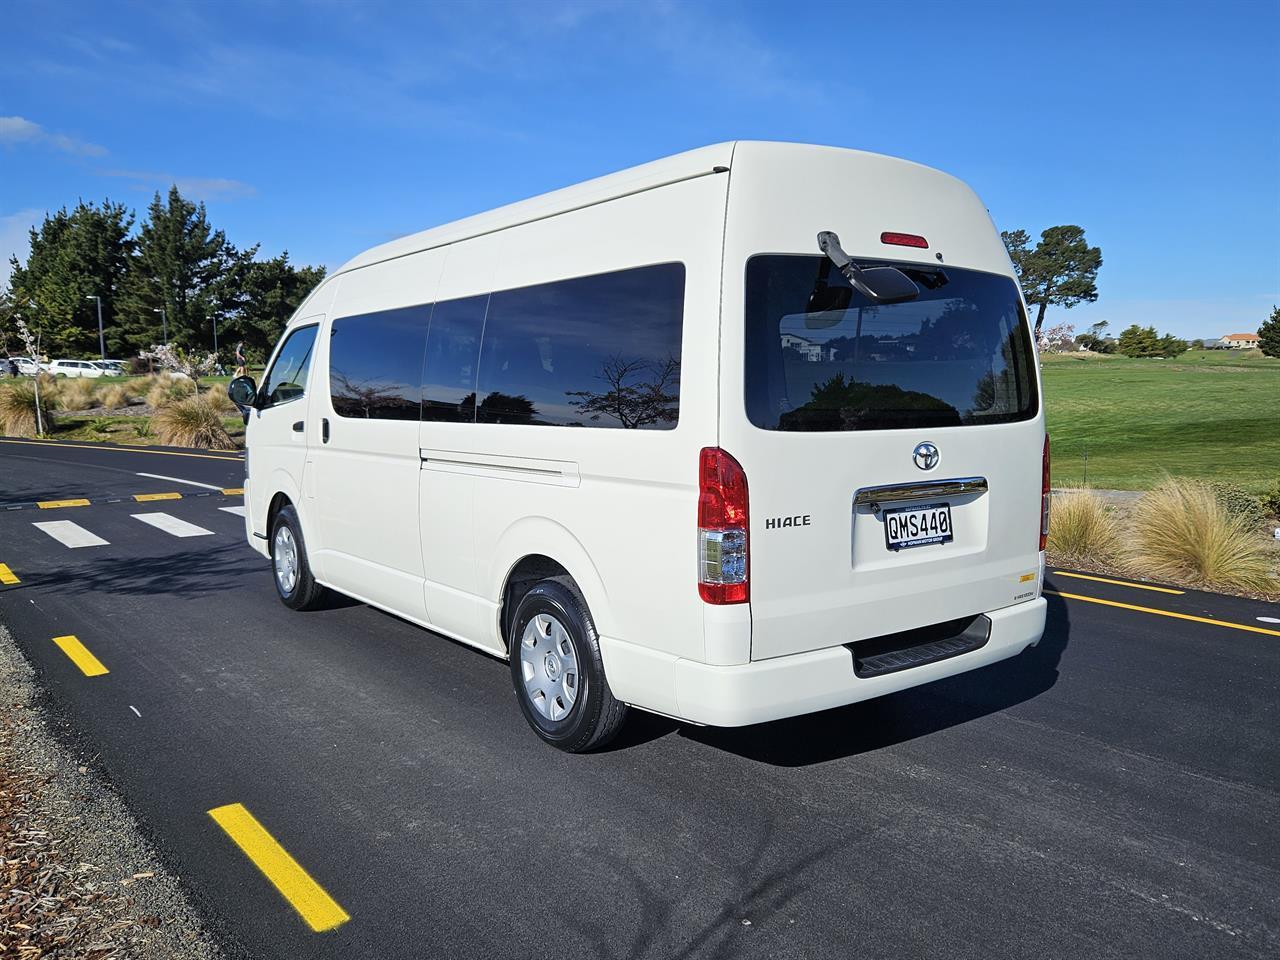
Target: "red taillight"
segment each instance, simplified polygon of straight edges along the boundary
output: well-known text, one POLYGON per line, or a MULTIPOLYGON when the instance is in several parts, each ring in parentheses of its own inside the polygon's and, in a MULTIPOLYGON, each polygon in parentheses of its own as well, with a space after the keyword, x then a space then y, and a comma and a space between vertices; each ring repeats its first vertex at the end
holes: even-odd
POLYGON ((923 236, 894 232, 883 232, 880 236, 881 243, 889 245, 898 245, 919 248, 928 248, 928 241, 923 236))
POLYGON ((1042 466, 1042 491, 1041 520, 1039 542, 1039 551, 1045 551, 1049 529, 1051 496, 1050 489, 1050 446, 1048 434, 1046 435, 1043 449, 1042 466))
POLYGON ((745 472, 736 460, 721 448, 702 448, 700 456, 699 475, 698 536, 699 594, 705 602, 715 604, 743 603, 749 601, 748 562, 748 493, 745 472))

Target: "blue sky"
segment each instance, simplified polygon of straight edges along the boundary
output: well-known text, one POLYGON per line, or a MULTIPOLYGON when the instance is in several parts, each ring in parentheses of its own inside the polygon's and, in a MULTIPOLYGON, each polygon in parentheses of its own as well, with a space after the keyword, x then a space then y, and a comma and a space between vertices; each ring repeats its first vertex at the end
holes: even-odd
POLYGON ((1256 329, 1280 294, 1280 3, 904 3, 688 3, 558 2, 411 4, 380 2, 61 3, 7 0, 0 60, 0 258, 26 247, 26 229, 48 209, 108 197, 141 208, 171 181, 201 200, 234 243, 329 266, 386 239, 688 148, 734 138, 795 140, 850 146, 909 158, 949 171, 973 185, 1004 229, 1080 223, 1104 254, 1099 303, 1050 312, 1049 321, 1149 323, 1188 337, 1256 329))

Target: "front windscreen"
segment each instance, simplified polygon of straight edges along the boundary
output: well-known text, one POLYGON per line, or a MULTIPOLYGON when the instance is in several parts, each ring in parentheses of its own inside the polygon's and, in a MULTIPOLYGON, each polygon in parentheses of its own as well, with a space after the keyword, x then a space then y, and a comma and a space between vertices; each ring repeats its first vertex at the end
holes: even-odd
MULTIPOLYGON (((1014 281, 1006 276, 969 270, 895 263, 921 288, 916 300, 879 306, 856 291, 826 256, 763 255, 749 259, 746 271, 746 345, 745 402, 750 422, 765 429, 816 432, 989 424, 1029 419, 1037 412, 1033 349, 1014 281)), ((885 262, 856 261, 861 268, 885 262)))

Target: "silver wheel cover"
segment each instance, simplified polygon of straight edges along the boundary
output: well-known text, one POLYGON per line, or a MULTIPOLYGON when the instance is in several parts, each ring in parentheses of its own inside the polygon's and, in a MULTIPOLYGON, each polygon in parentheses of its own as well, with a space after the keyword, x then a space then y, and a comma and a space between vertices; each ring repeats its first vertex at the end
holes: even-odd
POLYGON ((520 645, 520 665, 526 696, 536 711, 544 717, 552 721, 562 720, 570 713, 580 692, 580 680, 576 649, 569 633, 555 617, 549 614, 539 613, 530 620, 523 632, 520 645))
POLYGON ((287 596, 292 594, 296 586, 298 578, 299 563, 297 543, 289 527, 282 524, 275 534, 272 553, 275 574, 281 593, 287 596))

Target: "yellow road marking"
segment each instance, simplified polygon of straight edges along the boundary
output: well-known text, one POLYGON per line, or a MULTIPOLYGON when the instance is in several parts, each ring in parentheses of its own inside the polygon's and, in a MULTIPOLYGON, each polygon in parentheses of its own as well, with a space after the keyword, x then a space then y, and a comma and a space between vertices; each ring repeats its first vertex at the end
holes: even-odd
POLYGON ((68 507, 74 507, 89 506, 91 502, 87 499, 67 499, 61 500, 39 501, 37 504, 40 509, 48 509, 68 507))
POLYGON ((163 500, 175 500, 182 499, 182 494, 174 492, 168 493, 142 494, 132 496, 136 502, 145 502, 163 500))
POLYGON ((1123 603, 1099 598, 1056 591, 1044 590, 1043 593, 1060 596, 1068 599, 1084 601, 1134 611, 1245 631, 1280 637, 1280 631, 1175 612, 1123 603))
POLYGON ((241 803, 235 803, 212 809, 208 813, 268 879, 315 932, 333 929, 351 918, 341 907, 284 849, 241 803))
POLYGON ((82 643, 75 635, 68 635, 52 639, 86 676, 91 677, 107 674, 108 670, 82 643))
POLYGON ((0 584, 8 585, 12 585, 20 583, 20 579, 14 574, 7 564, 0 563, 0 584))
POLYGON ((225 488, 221 490, 222 495, 233 496, 244 496, 244 488, 225 488))
POLYGON ((1101 577, 1056 570, 1052 572, 1056 576, 1063 576, 1129 587, 1168 594, 1183 595, 1185 591, 1101 577))
POLYGON ((0 438, 0 443, 5 443, 75 449, 87 449, 195 458, 211 459, 232 462, 243 462, 243 458, 172 451, 165 451, 148 449, 141 447, 113 447, 95 444, 77 444, 55 441, 21 440, 5 438, 0 438))

